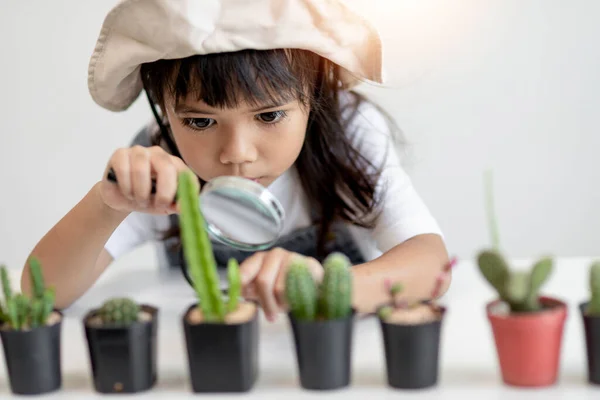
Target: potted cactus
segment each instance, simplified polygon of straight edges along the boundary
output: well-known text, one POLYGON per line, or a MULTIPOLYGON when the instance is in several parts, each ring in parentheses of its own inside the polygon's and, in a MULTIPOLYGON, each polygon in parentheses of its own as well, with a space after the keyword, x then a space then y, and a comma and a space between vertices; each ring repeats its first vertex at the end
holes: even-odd
POLYGON ((567 316, 567 305, 559 299, 541 295, 540 290, 550 277, 553 267, 553 260, 549 257, 543 257, 536 261, 529 271, 521 270, 512 270, 499 249, 498 232, 492 205, 492 193, 491 174, 487 174, 488 213, 493 241, 493 248, 480 251, 477 261, 481 274, 497 292, 498 298, 486 304, 486 314, 491 325, 503 381, 506 384, 515 386, 539 387, 553 385, 557 381, 565 320, 567 316))
POLYGON ((323 262, 324 274, 320 285, 315 281, 303 259, 299 258, 291 261, 286 274, 285 296, 289 307, 288 318, 293 334, 300 383, 303 388, 311 390, 332 390, 349 386, 351 379, 351 356, 353 329, 353 319, 356 311, 352 308, 352 277, 349 269, 351 261, 342 253, 332 253, 323 262))
POLYGON ((4 297, 4 302, 0 307, 0 337, 2 341, 7 369, 11 390, 14 394, 27 395, 37 395, 57 391, 62 385, 61 356, 61 333, 63 314, 54 308, 55 296, 53 288, 46 288, 39 260, 32 256, 28 262, 31 280, 32 294, 28 296, 22 293, 13 293, 11 284, 6 267, 2 265, 0 272, 4 297))
POLYGON ((587 374, 588 382, 594 384, 600 384, 600 289, 600 261, 596 261, 591 264, 589 271, 589 284, 590 298, 579 304, 579 309, 583 324, 585 339, 585 345, 587 364, 587 374))
POLYGON ((157 325, 158 309, 149 305, 139 305, 131 299, 115 297, 104 302, 99 308, 91 310, 84 316, 83 321, 85 335, 88 346, 93 381, 95 390, 100 393, 133 393, 147 390, 154 386, 157 378, 157 325))
POLYGON ((235 259, 230 259, 227 268, 229 286, 227 298, 221 291, 216 263, 202 213, 198 205, 198 180, 190 170, 179 173, 178 196, 183 253, 189 270, 191 282, 199 301, 189 306, 183 316, 183 323, 192 388, 193 392, 246 392, 252 388, 258 376, 258 354, 259 332, 258 309, 257 303, 241 299, 241 279, 238 265, 235 259))
POLYGON ((390 295, 391 301, 379 308, 377 312, 383 337, 384 351, 386 363, 386 378, 389 386, 398 389, 419 389, 431 387, 437 384, 439 371, 439 358, 441 331, 443 319, 446 313, 446 307, 438 305, 435 300, 439 295, 440 290, 450 270, 456 263, 455 257, 444 266, 443 270, 437 278, 429 301, 421 301, 409 302, 398 300, 404 286, 400 283, 393 283, 389 280, 385 280, 385 286, 390 295))

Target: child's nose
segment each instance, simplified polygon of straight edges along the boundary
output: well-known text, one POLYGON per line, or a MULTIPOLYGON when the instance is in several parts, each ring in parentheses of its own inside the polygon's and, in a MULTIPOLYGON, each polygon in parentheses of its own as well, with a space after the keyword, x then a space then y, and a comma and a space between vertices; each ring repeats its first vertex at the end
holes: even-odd
POLYGON ((252 135, 247 132, 236 130, 237 131, 228 132, 224 140, 220 156, 220 161, 224 164, 242 164, 256 161, 258 153, 256 148, 252 140, 252 135))

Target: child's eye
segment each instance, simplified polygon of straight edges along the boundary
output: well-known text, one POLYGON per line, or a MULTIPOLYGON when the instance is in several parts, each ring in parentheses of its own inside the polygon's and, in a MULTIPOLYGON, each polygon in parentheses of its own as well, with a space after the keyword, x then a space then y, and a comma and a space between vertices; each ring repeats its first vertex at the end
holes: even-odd
POLYGON ((213 119, 207 118, 187 118, 183 121, 185 125, 197 130, 202 130, 206 129, 210 127, 214 121, 213 119))
POLYGON ((285 111, 275 111, 271 112, 267 112, 259 114, 258 113, 258 117, 262 122, 270 124, 277 122, 281 119, 286 116, 286 115, 285 111))

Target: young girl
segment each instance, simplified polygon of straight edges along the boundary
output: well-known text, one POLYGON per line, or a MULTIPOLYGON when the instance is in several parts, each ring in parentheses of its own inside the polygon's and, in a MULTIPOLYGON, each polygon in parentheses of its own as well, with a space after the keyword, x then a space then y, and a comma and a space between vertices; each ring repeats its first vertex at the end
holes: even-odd
MULTIPOLYGON (((404 172, 394 147, 394 125, 379 108, 350 89, 360 80, 381 81, 381 50, 378 35, 370 25, 338 1, 307 0, 217 1, 170 0, 123 1, 110 12, 104 22, 89 68, 89 89, 96 103, 112 111, 125 111, 144 89, 156 118, 137 135, 131 147, 117 149, 108 161, 102 177, 76 206, 47 233, 31 252, 41 260, 48 283, 56 287, 56 306, 64 309, 80 297, 115 259, 150 239, 163 242, 173 264, 184 264, 178 240, 177 209, 172 203, 177 187, 177 172, 189 168, 198 176, 200 184, 218 176, 233 175, 255 180, 269 189, 281 202, 287 214, 283 235, 273 249, 245 254, 214 242, 215 256, 222 267, 231 255, 240 261, 245 297, 257 299, 271 321, 283 307, 284 274, 292 256, 305 256, 316 278, 322 274, 321 260, 333 251, 343 252, 353 261, 353 304, 360 312, 369 312, 388 299, 383 283, 388 278, 404 282, 404 298, 427 299, 448 257, 439 227, 404 172), (105 179, 110 167, 116 172, 118 184, 105 179), (157 179, 156 195, 150 194, 151 178, 157 179)), ((24 292, 30 291, 28 271, 24 269, 21 284, 24 292)), ((447 279, 439 295, 450 285, 447 279)))

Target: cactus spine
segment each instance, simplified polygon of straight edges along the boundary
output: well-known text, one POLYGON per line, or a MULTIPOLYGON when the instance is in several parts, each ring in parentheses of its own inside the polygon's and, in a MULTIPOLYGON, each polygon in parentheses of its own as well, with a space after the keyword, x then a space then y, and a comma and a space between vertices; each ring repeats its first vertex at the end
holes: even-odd
POLYGON ((198 298, 205 321, 224 321, 226 310, 225 304, 221 294, 216 264, 208 234, 205 229, 205 221, 199 206, 198 183, 194 174, 189 169, 179 173, 178 182, 178 201, 180 208, 180 219, 182 243, 185 259, 189 269, 192 282, 198 298))
POLYGON ((138 320, 138 315, 140 308, 136 302, 128 298, 113 298, 104 302, 97 313, 105 324, 129 324, 138 320))
POLYGON ((553 260, 549 257, 543 257, 535 263, 529 272, 521 271, 512 271, 500 252, 499 247, 499 237, 495 213, 493 209, 492 178, 491 172, 487 171, 486 176, 487 211, 491 237, 493 244, 492 249, 480 252, 477 261, 481 274, 497 292, 500 299, 508 304, 512 312, 532 312, 539 311, 542 307, 539 301, 539 291, 551 274, 553 269, 553 260))
POLYGON ((324 273, 323 280, 320 285, 316 283, 304 261, 300 258, 293 260, 288 269, 286 276, 286 298, 293 316, 298 320, 309 321, 317 319, 329 320, 347 317, 351 312, 352 288, 352 277, 349 269, 350 261, 346 256, 340 253, 333 253, 324 260, 324 273))
POLYGON ((590 266, 589 281, 589 286, 591 295, 590 300, 587 306, 586 311, 587 315, 600 315, 600 261, 596 261, 590 266))
POLYGON ((319 294, 318 309, 318 313, 326 319, 333 319, 346 317, 351 311, 351 302, 352 288, 351 284, 350 263, 349 259, 344 255, 340 253, 333 253, 324 260, 324 275, 319 294))
POLYGON ((239 299, 241 295, 241 279, 238 262, 235 258, 231 258, 228 263, 228 275, 229 291, 228 293, 229 297, 227 307, 227 312, 232 312, 236 310, 239 303, 239 299))
POLYGON ((29 260, 29 267, 32 291, 30 298, 22 293, 13 293, 6 266, 0 266, 0 278, 2 282, 2 289, 4 296, 4 304, 0 306, 0 315, 2 319, 11 329, 18 330, 32 329, 41 326, 45 325, 49 314, 53 311, 55 298, 54 290, 51 288, 46 288, 41 270, 41 266, 39 260, 33 256, 29 260))

